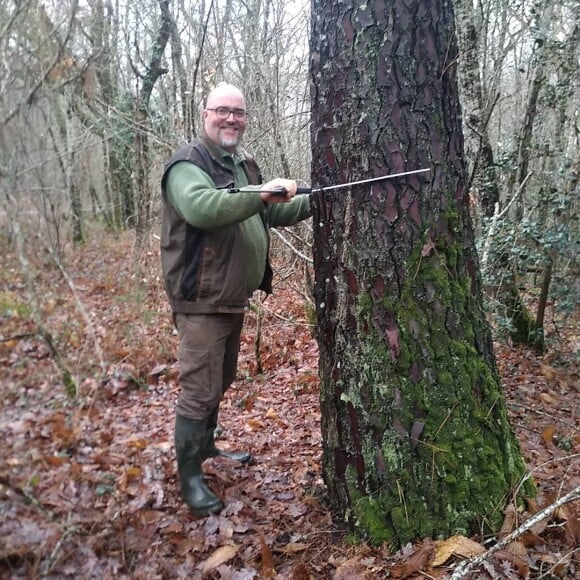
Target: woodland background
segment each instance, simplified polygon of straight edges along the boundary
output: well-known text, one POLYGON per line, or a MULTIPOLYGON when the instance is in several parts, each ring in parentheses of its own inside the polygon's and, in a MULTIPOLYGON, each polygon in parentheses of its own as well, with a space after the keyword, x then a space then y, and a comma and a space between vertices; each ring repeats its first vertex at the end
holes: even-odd
MULTIPOLYGON (((219 81, 233 82, 246 93, 249 115, 245 145, 259 161, 265 176, 289 176, 310 184, 308 42, 310 11, 307 3, 263 0, 193 2, 164 0, 127 5, 120 2, 49 2, 0 0, 0 235, 3 248, 0 293, 1 434, 0 503, 0 567, 5 576, 177 577, 195 572, 227 578, 279 577, 403 577, 425 569, 438 578, 446 569, 428 567, 433 545, 410 546, 396 553, 349 542, 326 510, 318 463, 317 351, 312 331, 310 224, 275 233, 274 256, 278 272, 276 297, 265 302, 256 296, 246 327, 238 387, 225 404, 224 429, 235 440, 250 439, 264 462, 245 470, 214 462, 209 471, 215 485, 229 495, 227 512, 200 522, 187 516, 176 495, 171 432, 176 393, 175 338, 158 274, 159 178, 165 160, 177 146, 199 133, 204 96, 219 81)), ((580 169, 579 71, 580 3, 572 0, 454 2, 461 56, 459 65, 470 192, 490 320, 497 338, 496 351, 516 432, 542 492, 531 513, 579 485, 577 408, 578 180, 580 169), (501 298, 506 285, 517 300, 518 310, 501 298)), ((578 571, 576 507, 569 503, 519 544, 520 553, 491 561, 485 573, 569 577, 578 571)))

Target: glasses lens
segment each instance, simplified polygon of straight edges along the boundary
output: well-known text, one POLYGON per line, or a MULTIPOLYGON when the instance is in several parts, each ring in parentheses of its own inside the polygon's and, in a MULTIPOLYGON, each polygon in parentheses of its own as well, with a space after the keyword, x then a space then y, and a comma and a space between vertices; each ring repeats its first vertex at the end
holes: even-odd
POLYGON ((231 109, 227 107, 217 107, 215 110, 217 116, 222 119, 227 119, 231 113, 235 118, 240 120, 245 118, 246 114, 245 110, 241 109, 231 109))

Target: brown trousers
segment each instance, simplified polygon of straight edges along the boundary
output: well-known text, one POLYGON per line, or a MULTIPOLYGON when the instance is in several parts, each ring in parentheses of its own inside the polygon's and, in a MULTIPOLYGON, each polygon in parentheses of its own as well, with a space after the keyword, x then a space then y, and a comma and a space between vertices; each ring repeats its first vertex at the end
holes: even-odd
POLYGON ((244 317, 243 313, 238 314, 175 314, 174 319, 179 335, 180 342, 179 349, 180 381, 182 389, 177 405, 177 414, 192 420, 204 420, 217 408, 225 393, 236 377, 240 340, 244 317))

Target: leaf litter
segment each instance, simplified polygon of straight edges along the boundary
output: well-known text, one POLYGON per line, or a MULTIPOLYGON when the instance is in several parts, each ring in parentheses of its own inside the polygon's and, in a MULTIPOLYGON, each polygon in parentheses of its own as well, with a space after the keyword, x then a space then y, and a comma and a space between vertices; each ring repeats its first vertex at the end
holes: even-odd
MULTIPOLYGON (((444 578, 460 561, 483 554, 489 547, 489 538, 455 536, 440 541, 424 540, 392 552, 390 547, 351 543, 344 527, 332 522, 321 473, 321 443, 317 369, 318 351, 301 295, 284 282, 265 303, 260 349, 263 374, 256 375, 256 310, 249 311, 243 332, 238 379, 222 404, 220 446, 249 446, 257 461, 243 468, 216 457, 203 465, 209 485, 227 505, 220 514, 196 519, 180 501, 173 451, 173 420, 178 393, 177 342, 161 283, 155 251, 135 275, 129 236, 95 242, 69 252, 67 270, 90 316, 109 368, 103 374, 87 329, 68 287, 56 270, 37 264, 36 282, 43 290, 41 307, 45 320, 80 387, 76 401, 70 401, 46 346, 38 336, 23 297, 24 281, 10 252, 1 257, 2 286, 0 352, 2 398, 0 409, 0 578, 212 578, 241 580, 258 578, 319 579, 444 578)), ((496 344, 496 356, 505 387, 511 420, 540 492, 523 513, 508 507, 499 539, 511 533, 522 522, 580 484, 578 406, 579 373, 573 345, 578 343, 573 319, 558 327, 558 343, 544 355, 502 343, 496 344)), ((579 572, 580 510, 577 502, 564 505, 477 568, 472 578, 574 578, 579 572)))

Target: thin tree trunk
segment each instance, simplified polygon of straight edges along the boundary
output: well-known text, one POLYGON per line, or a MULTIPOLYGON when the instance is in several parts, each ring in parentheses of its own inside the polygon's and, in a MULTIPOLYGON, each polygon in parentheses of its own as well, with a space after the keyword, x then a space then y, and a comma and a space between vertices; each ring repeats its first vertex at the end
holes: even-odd
POLYGON ((145 75, 139 97, 137 101, 136 112, 135 150, 136 160, 137 208, 136 236, 137 248, 141 247, 145 237, 149 230, 151 219, 151 190, 149 186, 149 172, 151 165, 150 160, 148 131, 150 127, 150 118, 149 107, 151 95, 155 84, 159 77, 168 71, 161 67, 162 58, 171 33, 172 20, 169 9, 169 0, 159 0, 161 15, 161 21, 156 39, 153 46, 151 59, 145 75))
MULTIPOLYGON (((479 31, 483 29, 477 25, 472 2, 467 0, 455 0, 454 5, 457 17, 458 41, 460 50, 459 73, 463 110, 466 162, 469 176, 465 193, 473 196, 477 210, 472 213, 478 218, 479 208, 487 219, 493 216, 495 206, 499 201, 499 189, 495 170, 494 157, 488 133, 488 123, 492 110, 485 110, 479 60, 481 40, 479 31)), ((491 108, 495 105, 497 98, 493 102, 491 108)))

